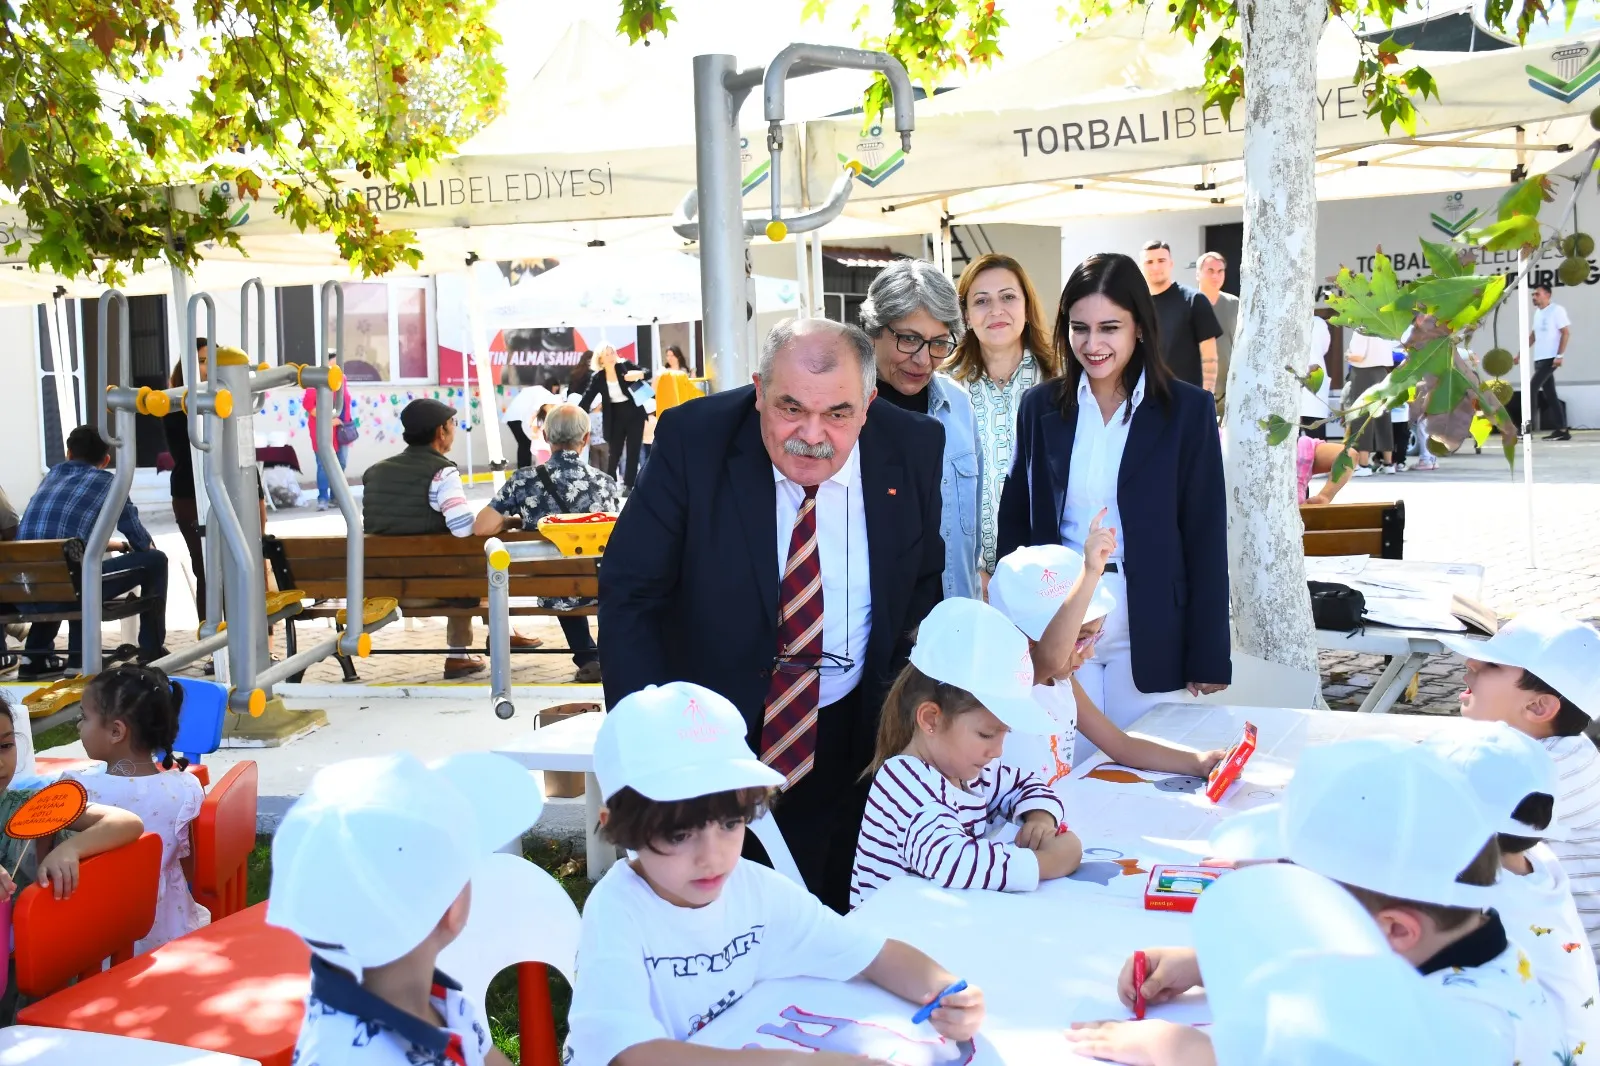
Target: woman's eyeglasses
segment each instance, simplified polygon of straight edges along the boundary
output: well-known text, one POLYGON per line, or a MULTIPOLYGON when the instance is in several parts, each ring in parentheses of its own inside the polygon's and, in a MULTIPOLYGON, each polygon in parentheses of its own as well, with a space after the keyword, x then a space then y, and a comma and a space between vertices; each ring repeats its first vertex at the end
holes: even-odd
POLYGON ((948 336, 936 338, 925 338, 918 334, 891 330, 896 342, 897 349, 901 354, 914 355, 926 347, 931 361, 941 361, 949 357, 955 346, 954 341, 948 336))

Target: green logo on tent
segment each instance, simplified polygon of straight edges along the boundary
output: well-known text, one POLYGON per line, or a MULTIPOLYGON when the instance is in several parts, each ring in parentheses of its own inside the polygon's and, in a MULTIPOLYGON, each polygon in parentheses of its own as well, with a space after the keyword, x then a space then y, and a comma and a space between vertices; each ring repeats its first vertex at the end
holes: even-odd
POLYGON ((1434 227, 1451 238, 1457 237, 1479 218, 1482 210, 1474 208, 1456 220, 1452 221, 1435 213, 1429 215, 1434 227))
POLYGON ((1550 59, 1558 73, 1552 74, 1530 64, 1525 67, 1530 87, 1565 104, 1570 104, 1600 81, 1600 54, 1594 54, 1588 44, 1574 43, 1554 49, 1550 59))
POLYGON ((770 171, 770 158, 761 163, 749 173, 743 176, 742 181, 741 195, 746 195, 766 181, 770 171))
MULTIPOLYGON (((857 179, 868 186, 875 188, 905 164, 905 154, 903 150, 897 150, 875 166, 863 168, 857 175, 857 179)), ((851 158, 842 153, 838 153, 837 157, 840 165, 849 165, 851 158)))

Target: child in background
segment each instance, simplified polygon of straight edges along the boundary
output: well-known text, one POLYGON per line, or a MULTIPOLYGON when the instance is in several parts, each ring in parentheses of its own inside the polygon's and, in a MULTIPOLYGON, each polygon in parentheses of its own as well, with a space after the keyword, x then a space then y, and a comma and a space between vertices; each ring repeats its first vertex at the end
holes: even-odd
MULTIPOLYGON (((740 857, 747 823, 760 816, 783 775, 759 761, 745 742, 746 724, 729 700, 687 681, 645 688, 619 701, 606 716, 595 742, 594 766, 604 803, 600 821, 605 839, 630 851, 630 860, 616 863, 596 885, 584 908, 565 1059, 566 1066, 731 1066, 737 1064, 836 1066, 864 1061, 853 1055, 766 1050, 722 1050, 683 1043, 739 1000, 757 981, 801 975, 841 981, 861 977, 918 1005, 928 1004, 957 979, 908 944, 879 937, 834 913, 798 885, 772 870, 740 857)), ((982 992, 970 987, 944 998, 931 1017, 932 1026, 949 1041, 971 1040, 984 1015, 982 992)))
POLYGON ((199 779, 185 771, 182 759, 175 766, 172 746, 176 738, 183 691, 159 669, 125 663, 97 674, 83 690, 80 735, 87 757, 106 763, 106 772, 71 774, 85 787, 91 800, 138 814, 147 830, 161 835, 163 852, 155 921, 148 934, 135 944, 135 954, 142 954, 209 923, 211 915, 193 899, 179 861, 191 853, 190 824, 198 815, 206 794, 199 779), (153 758, 156 751, 165 753, 159 767, 153 758))
MULTIPOLYGON (((1358 902, 1336 884, 1300 866, 1269 864, 1233 873, 1207 889, 1197 904, 1192 919, 1195 948, 1162 959, 1165 967, 1182 964, 1186 987, 1204 982, 1213 1019, 1210 1031, 1162 1020, 1079 1022, 1066 1035, 1078 1056, 1153 1066, 1283 1066, 1288 1063, 1387 1066, 1448 1063, 1452 1066, 1510 1066, 1509 1060, 1499 1056, 1488 1018, 1422 977, 1395 955, 1358 902)), ((1135 1003, 1129 966, 1124 968, 1118 991, 1131 1009, 1135 1003)))
POLYGON ((1027 640, 998 610, 977 600, 958 598, 939 602, 922 622, 909 662, 891 688, 882 711, 875 758, 868 772, 873 775, 852 874, 851 909, 892 879, 909 874, 944 886, 1030 892, 1043 880, 1067 876, 1078 867, 1082 848, 1076 835, 1057 831, 1065 815, 1060 799, 1040 778, 1001 759, 1008 731, 1049 736, 1058 726, 1033 697, 1033 667, 1027 640), (988 838, 992 829, 1007 821, 1019 824, 1013 843, 988 838))
MULTIPOLYGON (((9 899, 32 879, 59 899, 69 898, 77 887, 81 860, 137 841, 144 828, 137 814, 91 802, 77 820, 66 828, 72 835, 30 842, 0 835, 0 900, 9 899), (9 874, 14 868, 18 871, 14 882, 9 874)), ((6 697, 0 693, 0 826, 4 825, 38 791, 37 787, 10 789, 17 767, 16 712, 6 697)))
POLYGON ((1006 738, 1006 761, 1030 769, 1049 785, 1058 786, 1088 751, 1096 748, 1117 763, 1134 768, 1204 778, 1223 756, 1221 751, 1198 753, 1126 734, 1097 707, 1074 677, 1081 664, 1092 658, 1106 615, 1116 606, 1112 593, 1098 581, 1115 546, 1115 531, 1099 526, 1103 512, 1093 520, 1086 542, 1087 558, 1062 544, 1019 548, 1000 560, 989 586, 989 602, 1029 638, 1035 679, 1034 698, 1055 722, 1051 735, 1042 738, 1015 732, 1006 738))
POLYGON ((1434 748, 1391 737, 1377 737, 1305 749, 1283 802, 1260 807, 1229 819, 1212 834, 1212 848, 1223 859, 1287 859, 1343 884, 1372 915, 1392 948, 1428 978, 1455 995, 1478 1004, 1502 1034, 1503 1063, 1567 1062, 1572 1049, 1565 1040, 1559 1014, 1536 980, 1531 960, 1507 931, 1495 910, 1500 859, 1495 833, 1498 820, 1483 807, 1466 776, 1434 748))
POLYGON ((293 1059, 302 1066, 448 1064, 455 1066, 510 1066, 477 1019, 477 1008, 436 965, 440 954, 465 929, 471 905, 471 878, 486 859, 537 821, 544 799, 530 773, 503 756, 471 751, 426 766, 407 753, 351 760, 324 767, 286 815, 272 841, 272 872, 267 921, 296 933, 311 947, 311 988, 293 1059))
POLYGON ((1542 743, 1555 762, 1558 780, 1553 826, 1546 838, 1570 879, 1576 907, 1595 957, 1600 960, 1600 753, 1585 732, 1600 710, 1600 634, 1593 628, 1552 611, 1528 611, 1506 624, 1488 641, 1459 637, 1441 637, 1442 643, 1467 659, 1467 687, 1461 696, 1461 716, 1481 721, 1500 721, 1542 743))
POLYGON ((1464 735, 1454 733, 1432 742, 1439 752, 1463 772, 1498 825, 1503 871, 1498 879, 1496 908, 1505 926, 1528 953, 1541 986, 1562 1016, 1567 1043, 1578 1055, 1586 1045, 1600 1049, 1600 1011, 1596 1007, 1600 984, 1564 871, 1552 852, 1540 840, 1551 821, 1557 782, 1553 762, 1540 743, 1502 723, 1489 723, 1464 735))

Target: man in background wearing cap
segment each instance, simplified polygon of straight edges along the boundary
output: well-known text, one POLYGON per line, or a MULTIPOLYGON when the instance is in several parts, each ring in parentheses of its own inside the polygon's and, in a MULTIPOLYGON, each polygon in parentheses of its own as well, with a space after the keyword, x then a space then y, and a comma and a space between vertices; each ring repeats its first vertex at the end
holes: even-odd
POLYGON ((1441 642, 1467 659, 1467 687, 1460 697, 1463 718, 1502 722, 1542 743, 1556 764, 1557 791, 1549 842, 1571 881, 1573 895, 1592 948, 1600 959, 1600 753, 1585 732, 1600 709, 1600 631, 1550 610, 1527 611, 1505 625, 1488 641, 1456 637, 1441 642))
MULTIPOLYGON (((363 525, 367 535, 406 536, 444 534, 465 537, 472 535, 475 514, 468 505, 458 469, 447 457, 455 440, 456 409, 429 397, 410 402, 401 413, 405 450, 368 468, 363 476, 363 525)), ((472 643, 472 616, 466 614, 449 616, 447 623, 448 656, 444 665, 444 680, 453 680, 482 672, 486 668, 482 658, 467 652, 472 643)), ((401 608, 478 607, 479 598, 463 599, 401 599, 401 608)), ((513 646, 527 646, 530 639, 513 635, 513 646)))
POLYGON ((652 684, 686 679, 725 695, 744 715, 751 745, 788 783, 775 813, 808 888, 841 913, 847 907, 851 869, 867 790, 859 776, 872 757, 882 699, 910 649, 910 634, 942 596, 941 477, 944 429, 933 419, 874 401, 876 366, 871 341, 856 327, 813 319, 780 323, 767 335, 754 384, 669 410, 661 417, 650 461, 611 535, 600 577, 601 662, 608 704, 652 684))
POLYGON ((423 1063, 463 1066, 509 1066, 477 1019, 477 1009, 454 981, 436 969, 440 954, 465 929, 472 902, 471 879, 489 858, 538 820, 543 801, 537 783, 524 769, 502 756, 473 751, 426 766, 408 754, 349 760, 323 768, 285 817, 272 842, 272 875, 267 921, 298 934, 312 950, 311 988, 293 1060, 303 1066, 411 1066, 423 1063))

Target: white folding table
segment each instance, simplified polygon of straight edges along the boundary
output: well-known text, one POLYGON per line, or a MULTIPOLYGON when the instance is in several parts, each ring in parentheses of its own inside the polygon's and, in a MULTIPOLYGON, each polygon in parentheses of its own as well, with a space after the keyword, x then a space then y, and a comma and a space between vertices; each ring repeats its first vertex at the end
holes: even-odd
POLYGON ((0 1066, 62 1066, 66 1064, 114 1064, 118 1066, 260 1066, 257 1060, 177 1045, 97 1033, 23 1025, 0 1029, 0 1066))

